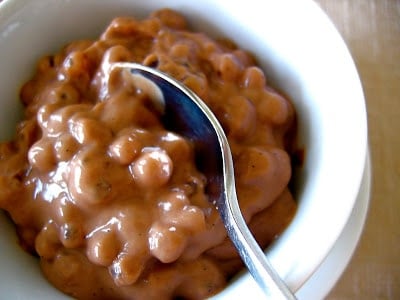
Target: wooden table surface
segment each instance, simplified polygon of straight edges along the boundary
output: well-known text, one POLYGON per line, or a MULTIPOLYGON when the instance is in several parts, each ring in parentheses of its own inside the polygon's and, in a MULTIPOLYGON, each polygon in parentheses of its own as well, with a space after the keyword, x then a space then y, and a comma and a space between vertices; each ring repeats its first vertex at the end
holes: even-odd
POLYGON ((363 86, 367 104, 369 128, 369 140, 372 163, 372 186, 370 206, 364 230, 352 260, 343 275, 326 299, 400 299, 400 0, 315 0, 331 19, 345 40, 353 57, 359 72, 363 86))

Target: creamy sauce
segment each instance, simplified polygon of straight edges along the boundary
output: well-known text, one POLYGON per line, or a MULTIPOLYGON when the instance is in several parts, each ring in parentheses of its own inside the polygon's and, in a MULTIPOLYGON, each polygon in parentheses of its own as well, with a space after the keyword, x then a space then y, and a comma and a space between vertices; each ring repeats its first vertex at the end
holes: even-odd
POLYGON ((142 22, 131 18, 115 18, 98 40, 72 42, 55 55, 44 57, 39 61, 35 75, 21 89, 21 98, 25 108, 25 119, 18 125, 16 139, 0 144, 0 207, 7 211, 14 222, 22 244, 27 250, 39 256, 42 270, 47 279, 61 291, 79 299, 168 299, 175 298, 200 299, 217 293, 242 266, 237 253, 229 240, 215 207, 209 203, 205 188, 208 180, 196 169, 193 146, 190 141, 164 128, 160 120, 160 111, 151 104, 151 97, 124 79, 119 70, 109 70, 112 62, 130 61, 156 67, 181 81, 201 97, 218 117, 226 133, 233 153, 238 197, 245 218, 260 244, 265 247, 288 225, 295 211, 296 205, 287 187, 291 176, 291 164, 287 146, 292 142, 286 138, 294 127, 294 111, 290 102, 267 85, 265 76, 251 55, 225 41, 216 41, 203 34, 189 31, 184 18, 176 12, 161 9, 142 22))

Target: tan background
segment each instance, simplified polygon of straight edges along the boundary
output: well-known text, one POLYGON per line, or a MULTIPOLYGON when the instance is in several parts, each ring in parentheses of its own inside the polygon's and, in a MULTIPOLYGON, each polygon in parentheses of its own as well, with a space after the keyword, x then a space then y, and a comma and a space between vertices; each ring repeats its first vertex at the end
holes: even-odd
POLYGON ((342 299, 400 299, 400 160, 400 0, 315 0, 328 15, 344 38, 354 59, 362 81, 368 109, 369 137, 373 167, 372 173, 373 179, 370 206, 365 228, 359 244, 351 261, 344 274, 327 298, 331 300, 342 299))

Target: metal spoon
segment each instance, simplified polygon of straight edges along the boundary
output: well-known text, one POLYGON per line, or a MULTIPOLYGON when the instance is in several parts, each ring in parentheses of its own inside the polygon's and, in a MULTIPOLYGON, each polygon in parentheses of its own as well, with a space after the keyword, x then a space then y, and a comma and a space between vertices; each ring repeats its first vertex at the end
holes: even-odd
POLYGON ((263 252, 258 245, 243 219, 239 206, 235 187, 234 172, 232 157, 227 139, 219 122, 205 103, 189 89, 179 82, 168 75, 152 68, 133 63, 114 63, 111 68, 122 68, 134 80, 134 84, 149 93, 155 104, 163 113, 163 122, 167 129, 187 137, 194 142, 199 170, 204 173, 208 180, 208 193, 211 201, 217 208, 226 228, 228 234, 252 276, 268 297, 272 299, 297 299, 272 267, 263 252))

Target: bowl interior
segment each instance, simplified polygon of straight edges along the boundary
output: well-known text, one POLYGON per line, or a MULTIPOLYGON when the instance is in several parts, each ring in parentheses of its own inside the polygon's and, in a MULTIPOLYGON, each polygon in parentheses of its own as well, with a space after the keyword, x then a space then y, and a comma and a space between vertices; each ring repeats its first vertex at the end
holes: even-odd
MULTIPOLYGON (((232 39, 241 47, 254 53, 272 85, 285 92, 292 100, 298 113, 299 129, 299 144, 305 149, 306 157, 303 168, 295 171, 295 196, 299 203, 298 211, 293 221, 284 233, 266 252, 272 264, 293 290, 297 290, 321 263, 335 242, 350 215, 359 187, 364 166, 367 144, 367 132, 365 106, 360 82, 353 62, 345 45, 336 30, 322 11, 310 0, 293 1, 287 0, 276 1, 266 0, 262 4, 256 0, 241 2, 203 0, 194 2, 179 0, 164 1, 158 0, 88 0, 84 1, 46 0, 39 1, 5 0, 0 5, 0 123, 0 140, 12 138, 15 125, 20 116, 18 93, 22 83, 28 79, 38 58, 47 53, 57 52, 66 42, 82 38, 96 38, 114 16, 131 15, 142 18, 155 9, 168 6, 184 13, 194 28, 214 36, 224 36, 232 39)), ((12 296, 34 299, 50 299, 65 297, 56 291, 40 276, 36 261, 20 249, 12 226, 4 216, 0 215, 0 242, 1 254, 0 289, 12 296)), ((249 287, 255 285, 248 273, 244 273, 216 298, 241 294, 248 295, 249 287)))

